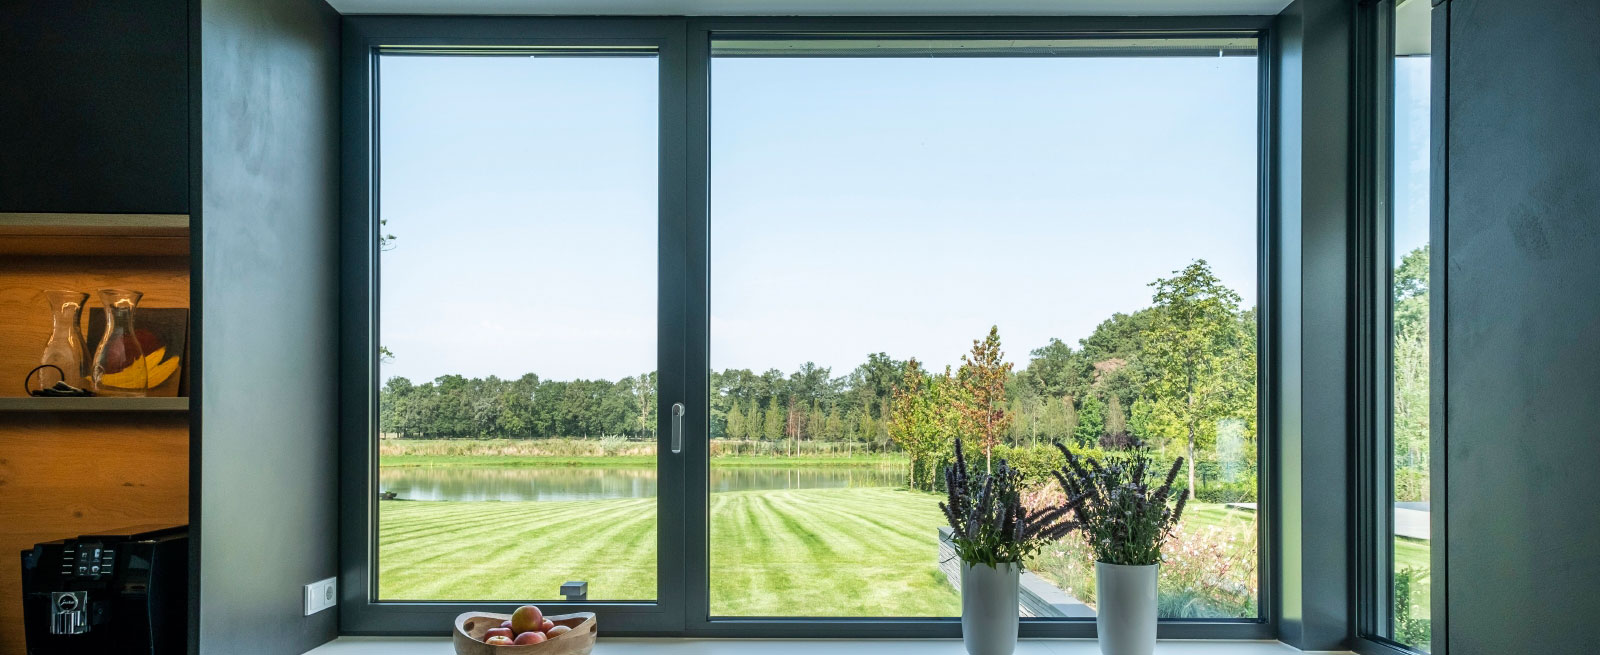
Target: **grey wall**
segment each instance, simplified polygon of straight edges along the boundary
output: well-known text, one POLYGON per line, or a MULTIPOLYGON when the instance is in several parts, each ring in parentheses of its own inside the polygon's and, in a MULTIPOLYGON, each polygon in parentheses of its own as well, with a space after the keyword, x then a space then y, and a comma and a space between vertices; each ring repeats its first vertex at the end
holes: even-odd
POLYGON ((1278 393, 1276 415, 1271 418, 1277 451, 1271 454, 1271 480, 1276 492, 1274 544, 1280 556, 1271 574, 1279 595, 1273 602, 1280 640, 1306 650, 1341 650, 1349 629, 1346 567, 1348 498, 1325 490, 1348 488, 1348 293, 1350 54, 1351 5, 1342 0, 1295 0, 1274 21, 1273 172, 1273 299, 1269 338, 1275 338, 1271 393, 1278 393))
POLYGON ((1600 477, 1600 3, 1593 0, 1454 0, 1448 4, 1448 93, 1443 184, 1446 255, 1445 375, 1448 641, 1449 655, 1594 652, 1594 620, 1600 616, 1600 514, 1595 501, 1600 477))
POLYGON ((296 655, 335 636, 337 610, 303 617, 303 584, 337 574, 337 469, 339 85, 339 17, 320 0, 197 0, 200 11, 201 137, 199 323, 199 531, 200 545, 199 652, 209 655, 296 655))

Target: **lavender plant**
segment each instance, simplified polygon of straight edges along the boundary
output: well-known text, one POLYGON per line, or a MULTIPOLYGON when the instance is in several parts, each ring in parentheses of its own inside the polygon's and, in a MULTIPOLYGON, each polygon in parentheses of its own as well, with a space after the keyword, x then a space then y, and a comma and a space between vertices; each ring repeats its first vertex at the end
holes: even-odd
POLYGON ((955 463, 945 469, 947 502, 938 503, 953 530, 951 541, 958 558, 970 564, 986 564, 993 567, 1003 563, 1019 563, 1036 552, 1043 544, 1054 541, 1070 533, 1078 524, 1066 519, 1075 507, 1070 503, 1028 512, 1022 506, 1022 475, 1003 459, 997 461, 991 472, 984 472, 983 468, 970 469, 964 459, 961 440, 955 441, 955 463))
POLYGON ((1075 518, 1070 524, 1080 531, 1099 562, 1122 565, 1151 565, 1161 562, 1161 547, 1177 528, 1188 494, 1179 493, 1174 506, 1168 506, 1176 479, 1184 461, 1181 457, 1174 462, 1159 487, 1151 489, 1155 480, 1150 453, 1141 449, 1104 462, 1090 456, 1079 457, 1058 442, 1056 446, 1065 456, 1067 464, 1053 474, 1067 498, 1058 508, 1070 508, 1075 518))

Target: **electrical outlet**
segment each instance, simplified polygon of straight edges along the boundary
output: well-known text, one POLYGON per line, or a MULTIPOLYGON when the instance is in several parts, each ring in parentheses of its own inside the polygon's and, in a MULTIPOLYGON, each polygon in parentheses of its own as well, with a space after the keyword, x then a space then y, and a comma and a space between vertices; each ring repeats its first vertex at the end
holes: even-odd
POLYGON ((305 585, 305 615, 308 616, 337 605, 337 578, 328 578, 320 581, 305 585))

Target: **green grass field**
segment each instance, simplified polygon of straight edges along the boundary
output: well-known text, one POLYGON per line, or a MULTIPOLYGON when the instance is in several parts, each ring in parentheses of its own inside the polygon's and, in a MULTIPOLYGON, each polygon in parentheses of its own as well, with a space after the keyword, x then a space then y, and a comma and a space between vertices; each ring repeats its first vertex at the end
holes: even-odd
MULTIPOLYGON (((711 495, 712 613, 727 615, 782 615, 949 616, 959 614, 959 597, 937 570, 936 528, 940 523, 937 496, 886 488, 730 492, 711 495)), ((385 502, 380 504, 379 597, 390 600, 554 599, 562 581, 588 580, 591 599, 634 600, 655 596, 656 519, 653 498, 557 502, 385 502)))
MULTIPOLYGON (((1413 616, 1427 618, 1430 614, 1431 603, 1430 546, 1428 541, 1397 537, 1395 541, 1394 562, 1397 570, 1409 567, 1417 571, 1409 603, 1414 607, 1413 616)), ((1395 602, 1402 602, 1400 598, 1395 602)))

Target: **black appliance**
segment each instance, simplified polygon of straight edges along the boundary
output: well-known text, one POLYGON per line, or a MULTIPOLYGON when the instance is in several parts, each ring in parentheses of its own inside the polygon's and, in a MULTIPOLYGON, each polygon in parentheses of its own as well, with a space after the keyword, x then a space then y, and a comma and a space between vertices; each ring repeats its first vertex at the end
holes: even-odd
POLYGON ((188 526, 161 526, 145 525, 37 544, 32 550, 22 552, 22 582, 25 637, 28 655, 61 655, 89 653, 126 653, 132 655, 179 655, 187 652, 188 526))

